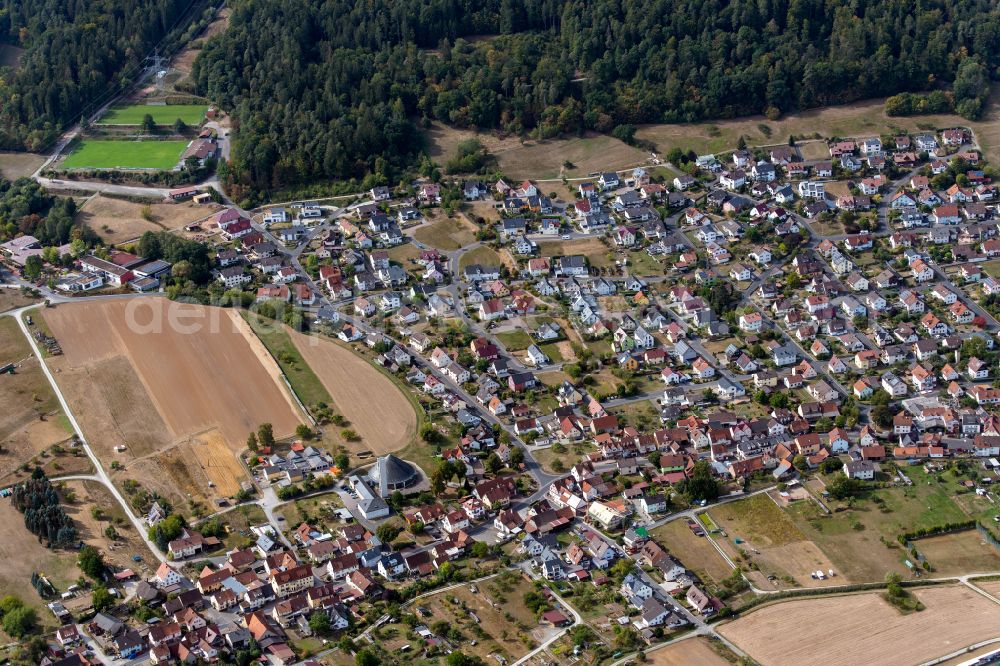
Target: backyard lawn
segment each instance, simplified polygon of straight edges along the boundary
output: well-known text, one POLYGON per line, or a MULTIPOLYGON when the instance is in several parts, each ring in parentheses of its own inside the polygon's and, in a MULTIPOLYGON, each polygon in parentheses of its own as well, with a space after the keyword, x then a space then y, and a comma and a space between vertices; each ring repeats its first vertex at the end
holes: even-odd
POLYGON ((172 168, 178 164, 180 156, 188 144, 188 141, 142 141, 84 140, 71 154, 64 159, 61 166, 66 169, 151 169, 166 170, 172 168))
POLYGON ((155 123, 162 126, 171 125, 179 118, 187 125, 198 125, 203 120, 208 107, 200 104, 174 105, 143 105, 131 105, 112 109, 98 121, 98 125, 141 125, 145 116, 148 114, 152 116, 155 123))
POLYGON ((517 351, 524 350, 533 343, 532 337, 523 331, 516 330, 506 332, 496 333, 495 336, 509 351, 517 351))
POLYGON ((484 245, 464 253, 461 257, 459 263, 460 271, 468 266, 476 264, 493 267, 499 267, 502 262, 498 253, 490 247, 484 245))

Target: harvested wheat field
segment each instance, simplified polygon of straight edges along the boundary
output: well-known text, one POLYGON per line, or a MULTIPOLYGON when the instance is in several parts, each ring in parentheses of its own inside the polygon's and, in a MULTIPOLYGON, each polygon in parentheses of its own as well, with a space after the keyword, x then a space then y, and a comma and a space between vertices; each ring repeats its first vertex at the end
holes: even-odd
POLYGON ((239 483, 244 476, 244 469, 236 457, 232 455, 232 451, 218 429, 214 429, 200 435, 192 441, 191 446, 198 462, 216 488, 219 494, 226 496, 233 496, 240 490, 239 483))
POLYGON ((82 304, 63 304, 42 313, 65 354, 48 360, 95 453, 106 463, 115 460, 126 467, 119 476, 138 479, 144 486, 176 497, 175 485, 194 495, 227 495, 244 476, 235 455, 243 448, 246 436, 262 422, 272 422, 276 436, 288 436, 301 421, 300 411, 286 389, 276 364, 235 311, 172 302, 151 297, 82 304), (207 489, 209 480, 217 485, 213 492, 207 489), (233 460, 223 460, 226 450, 233 460))
POLYGON ((728 666, 729 662, 713 649, 708 639, 701 637, 694 637, 654 651, 648 652, 646 662, 655 666, 688 666, 694 664, 701 666, 728 666))
POLYGON ((334 409, 350 421, 350 427, 362 436, 360 442, 346 444, 353 451, 370 451, 377 455, 400 450, 409 444, 416 435, 417 420, 415 411, 407 398, 393 382, 365 360, 344 347, 330 340, 289 331, 295 345, 332 397, 334 409))
POLYGON ((835 664, 899 665, 918 664, 1000 635, 1000 606, 965 586, 922 588, 913 592, 926 607, 923 611, 903 614, 887 603, 878 592, 789 601, 769 605, 718 627, 719 632, 764 666, 825 666, 835 664))
POLYGON ((932 564, 936 576, 959 575, 975 572, 991 572, 1000 570, 1000 552, 986 541, 976 528, 917 540, 914 544, 921 554, 932 564))
POLYGON ((96 195, 86 201, 77 214, 77 220, 85 223, 92 229, 107 243, 118 244, 134 240, 147 231, 160 231, 177 229, 213 215, 219 208, 215 205, 198 205, 190 202, 174 203, 150 203, 146 204, 108 197, 96 195))
POLYGON ((973 579, 969 581, 979 588, 994 596, 1000 597, 1000 580, 981 581, 979 580, 973 579))

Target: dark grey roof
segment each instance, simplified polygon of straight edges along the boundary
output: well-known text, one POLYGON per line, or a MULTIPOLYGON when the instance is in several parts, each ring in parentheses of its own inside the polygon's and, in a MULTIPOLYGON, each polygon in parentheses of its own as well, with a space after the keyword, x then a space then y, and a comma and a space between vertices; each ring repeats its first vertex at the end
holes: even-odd
POLYGON ((409 484, 417 474, 414 466, 391 454, 380 458, 367 474, 369 479, 375 487, 382 489, 409 484))

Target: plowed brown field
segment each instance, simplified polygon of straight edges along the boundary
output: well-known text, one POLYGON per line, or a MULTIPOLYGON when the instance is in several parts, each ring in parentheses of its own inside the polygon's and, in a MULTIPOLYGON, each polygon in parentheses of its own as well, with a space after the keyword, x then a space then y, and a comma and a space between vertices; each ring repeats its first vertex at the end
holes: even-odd
POLYGON ((301 421, 300 412, 282 382, 279 370, 244 322, 234 311, 184 304, 153 297, 58 305, 42 313, 65 355, 47 359, 96 454, 107 464, 116 459, 126 470, 117 475, 136 479, 147 487, 177 498, 178 493, 207 497, 233 494, 237 479, 223 483, 230 476, 243 473, 235 456, 243 448, 247 434, 263 422, 272 422, 276 436, 290 435, 301 421), (218 486, 214 490, 206 487, 210 479, 218 486), (223 452, 233 457, 231 461, 219 458, 223 452), (122 453, 114 450, 119 444, 127 447, 122 453))

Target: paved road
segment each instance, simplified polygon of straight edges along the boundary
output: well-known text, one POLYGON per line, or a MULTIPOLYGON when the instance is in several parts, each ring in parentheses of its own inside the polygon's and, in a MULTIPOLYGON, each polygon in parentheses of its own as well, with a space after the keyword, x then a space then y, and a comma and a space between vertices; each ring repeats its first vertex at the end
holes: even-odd
POLYGON ((82 191, 95 192, 128 196, 167 198, 170 188, 164 188, 122 185, 90 181, 81 181, 58 179, 52 179, 38 176, 36 180, 45 188, 51 190, 82 191))

